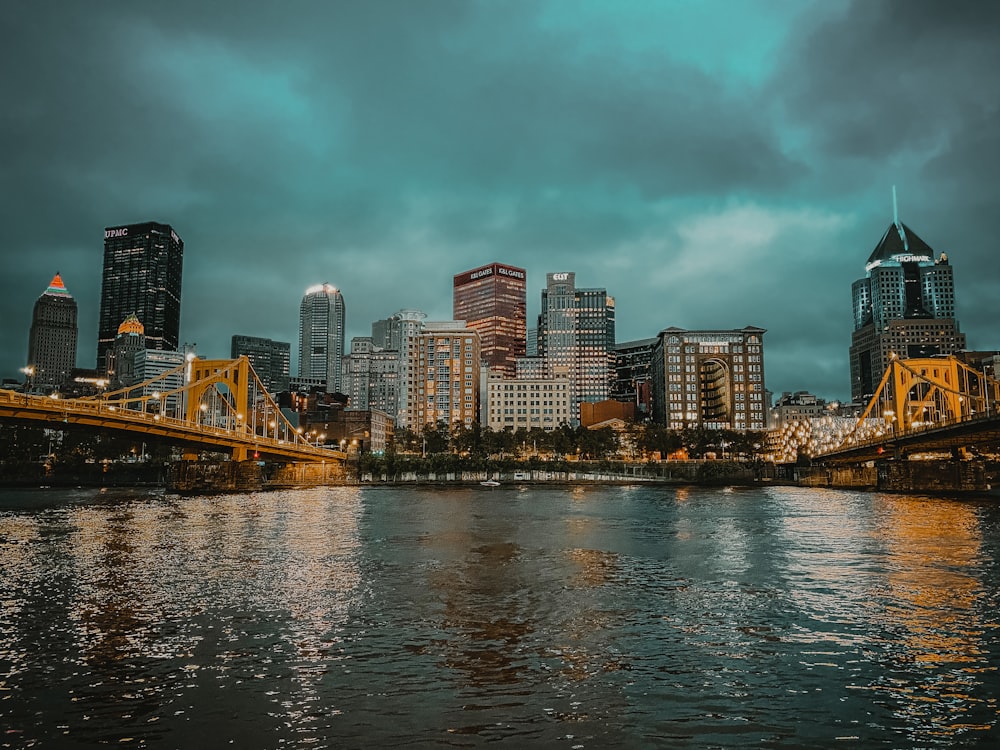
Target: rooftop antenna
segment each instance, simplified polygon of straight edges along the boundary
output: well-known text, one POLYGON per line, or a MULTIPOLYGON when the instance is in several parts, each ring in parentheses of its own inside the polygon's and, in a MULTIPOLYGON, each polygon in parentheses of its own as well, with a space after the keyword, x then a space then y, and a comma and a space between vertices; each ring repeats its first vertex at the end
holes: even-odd
POLYGON ((904 247, 904 251, 909 252, 907 238, 902 226, 899 221, 898 214, 898 210, 896 190, 896 186, 892 185, 893 211, 893 221, 904 247))

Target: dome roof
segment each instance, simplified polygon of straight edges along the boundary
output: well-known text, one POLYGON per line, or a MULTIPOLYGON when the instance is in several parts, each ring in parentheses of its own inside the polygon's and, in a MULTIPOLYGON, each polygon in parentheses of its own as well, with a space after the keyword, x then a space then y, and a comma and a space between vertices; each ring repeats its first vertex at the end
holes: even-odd
POLYGON ((130 313, 125 319, 118 328, 118 335, 129 334, 144 335, 144 327, 135 313, 130 313))

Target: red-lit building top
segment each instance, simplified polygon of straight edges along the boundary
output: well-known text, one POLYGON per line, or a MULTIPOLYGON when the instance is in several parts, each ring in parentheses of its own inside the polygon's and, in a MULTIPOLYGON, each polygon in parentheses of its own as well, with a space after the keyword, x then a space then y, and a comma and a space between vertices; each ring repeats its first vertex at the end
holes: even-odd
POLYGON ((480 336, 482 361, 489 367, 500 371, 510 377, 514 377, 516 358, 525 356, 526 346, 526 273, 524 269, 497 263, 493 263, 454 276, 453 316, 455 320, 464 320, 469 328, 476 331, 480 336))

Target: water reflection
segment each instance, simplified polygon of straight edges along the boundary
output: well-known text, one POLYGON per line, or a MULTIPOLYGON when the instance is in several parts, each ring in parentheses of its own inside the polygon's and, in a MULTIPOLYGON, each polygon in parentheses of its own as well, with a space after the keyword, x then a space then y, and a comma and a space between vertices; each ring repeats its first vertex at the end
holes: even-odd
MULTIPOLYGON (((902 722, 900 731, 917 744, 952 741, 971 730, 986 731, 997 725, 997 701, 983 684, 984 674, 994 672, 990 647, 996 645, 996 588, 987 586, 981 578, 990 563, 983 553, 978 504, 899 496, 864 496, 827 491, 822 514, 797 503, 797 497, 789 496, 800 511, 786 515, 784 533, 789 543, 789 583, 804 615, 789 637, 812 648, 811 668, 827 665, 850 672, 849 687, 862 692, 902 722)), ((801 499, 811 503, 816 499, 802 494, 801 499)))
MULTIPOLYGON (((83 741, 148 743, 160 738, 169 717, 226 710, 212 701, 227 686, 251 690, 276 722, 289 725, 313 720, 303 708, 316 700, 331 647, 355 600, 360 578, 358 563, 358 506, 356 494, 318 491, 289 498, 279 494, 193 498, 160 496, 125 500, 110 498, 61 510, 58 523, 49 523, 47 545, 31 544, 39 534, 24 517, 0 517, 6 545, 0 574, 15 587, 0 622, 23 634, 44 630, 49 617, 60 629, 58 649, 9 649, 6 633, 2 641, 15 664, 22 659, 56 659, 52 671, 65 672, 70 685, 86 674, 86 686, 77 684, 48 708, 61 707, 62 733, 83 741), (279 672, 292 678, 280 692, 262 683, 279 672), (42 585, 52 601, 43 605, 25 597, 42 585), (38 555, 6 554, 35 548, 38 555)), ((14 665, 5 678, 25 670, 14 665)))
POLYGON ((875 529, 888 552, 886 586, 882 595, 886 640, 874 656, 885 666, 884 676, 873 684, 875 693, 890 702, 898 716, 906 721, 910 738, 916 741, 955 736, 971 729, 986 730, 996 724, 996 699, 983 690, 983 673, 996 670, 983 643, 984 636, 995 637, 992 611, 996 604, 986 590, 980 576, 984 563, 977 506, 967 503, 942 503, 925 498, 885 497, 876 505, 878 522, 875 529))
POLYGON ((449 491, 429 488, 333 489, 204 498, 106 493, 55 497, 38 503, 0 494, 0 727, 0 747, 112 744, 136 747, 475 745, 504 741, 515 747, 691 747, 970 746, 997 731, 1000 649, 995 615, 1000 588, 994 550, 1000 547, 1000 508, 991 505, 789 488, 742 490, 577 487, 449 491))

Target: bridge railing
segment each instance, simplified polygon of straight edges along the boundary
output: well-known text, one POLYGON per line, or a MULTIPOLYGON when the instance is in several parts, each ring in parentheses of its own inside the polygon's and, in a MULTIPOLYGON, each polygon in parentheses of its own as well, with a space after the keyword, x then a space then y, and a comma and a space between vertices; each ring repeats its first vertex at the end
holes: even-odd
POLYGON ((179 417, 136 409, 123 408, 120 402, 102 398, 67 399, 0 389, 0 403, 31 412, 69 416, 69 415, 99 418, 115 422, 139 425, 153 429, 157 427, 195 437, 214 437, 228 445, 239 444, 254 448, 278 450, 282 452, 294 452, 314 457, 339 458, 341 454, 336 450, 310 443, 299 435, 293 440, 248 431, 248 425, 237 423, 230 427, 194 423, 179 417))

